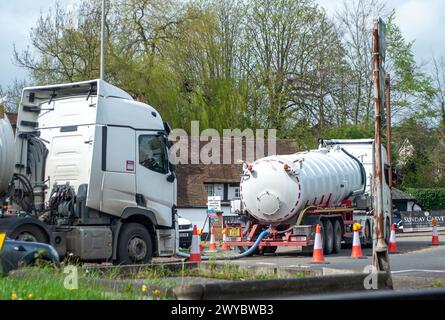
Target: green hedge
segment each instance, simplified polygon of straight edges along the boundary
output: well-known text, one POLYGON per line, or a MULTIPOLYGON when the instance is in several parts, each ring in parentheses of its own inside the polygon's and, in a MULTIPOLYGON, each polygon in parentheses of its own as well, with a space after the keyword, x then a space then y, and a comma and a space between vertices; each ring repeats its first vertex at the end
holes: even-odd
POLYGON ((406 188, 406 192, 414 196, 417 200, 417 201, 422 207, 425 210, 445 209, 445 188, 406 188))

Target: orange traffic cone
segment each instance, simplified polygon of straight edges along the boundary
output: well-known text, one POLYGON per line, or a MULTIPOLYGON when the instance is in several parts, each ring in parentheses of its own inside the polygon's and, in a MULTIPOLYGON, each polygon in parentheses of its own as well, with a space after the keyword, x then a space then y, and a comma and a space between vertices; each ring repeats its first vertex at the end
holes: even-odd
POLYGON ((395 226, 393 223, 392 226, 391 233, 388 246, 388 252, 392 253, 396 253, 397 251, 397 247, 395 231, 395 226))
POLYGON ((433 226, 432 233, 432 245, 440 245, 439 237, 437 227, 437 220, 434 219, 432 222, 433 226))
POLYGON ((226 251, 230 250, 230 246, 227 243, 227 239, 228 227, 226 227, 226 228, 222 230, 223 234, 223 242, 221 248, 222 250, 226 251))
POLYGON ((364 258, 362 253, 361 244, 360 240, 359 231, 361 228, 360 224, 356 223, 353 226, 353 239, 352 252, 351 257, 354 258, 359 259, 364 258))
POLYGON ((215 228, 211 227, 211 233, 210 244, 208 252, 216 252, 217 250, 217 248, 214 235, 214 229, 215 228))
POLYGON ((322 243, 321 234, 321 228, 319 224, 317 224, 316 228, 316 232, 314 244, 313 253, 312 263, 317 264, 319 264, 326 263, 324 259, 323 247, 322 243))
POLYGON ((200 238, 197 231, 197 227, 195 224, 194 227, 192 235, 192 242, 189 260, 191 262, 201 262, 201 255, 199 246, 200 242, 200 238))

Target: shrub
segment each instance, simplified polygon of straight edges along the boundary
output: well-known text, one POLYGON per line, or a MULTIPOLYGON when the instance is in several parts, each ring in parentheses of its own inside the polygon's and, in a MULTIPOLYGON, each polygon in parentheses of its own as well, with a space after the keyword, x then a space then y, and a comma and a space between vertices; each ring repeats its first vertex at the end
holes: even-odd
POLYGON ((422 206, 423 209, 428 210, 445 209, 445 188, 406 188, 406 192, 412 195, 416 198, 418 203, 422 206))

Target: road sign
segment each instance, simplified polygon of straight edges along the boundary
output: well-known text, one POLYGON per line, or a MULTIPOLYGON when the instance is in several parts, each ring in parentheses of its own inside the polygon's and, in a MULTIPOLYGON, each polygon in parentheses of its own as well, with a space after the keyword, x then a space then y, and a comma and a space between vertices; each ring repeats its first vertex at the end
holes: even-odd
POLYGON ((402 223, 403 228, 403 232, 413 232, 432 231, 432 223, 433 219, 437 221, 437 225, 439 230, 445 230, 445 210, 434 210, 432 211, 406 211, 400 212, 402 223))
POLYGON ((222 211, 221 210, 221 197, 219 196, 211 196, 209 197, 208 198, 208 203, 207 201, 208 210, 222 211))
POLYGON ((379 47, 382 60, 382 64, 383 63, 385 62, 387 45, 386 40, 386 25, 382 18, 378 18, 377 25, 379 37, 379 47))

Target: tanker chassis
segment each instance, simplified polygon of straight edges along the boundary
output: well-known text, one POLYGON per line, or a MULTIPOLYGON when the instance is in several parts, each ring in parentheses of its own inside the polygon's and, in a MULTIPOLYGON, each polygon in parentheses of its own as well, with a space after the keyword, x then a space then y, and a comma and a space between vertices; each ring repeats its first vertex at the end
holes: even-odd
MULTIPOLYGON (((324 254, 339 253, 343 244, 352 243, 353 223, 361 223, 360 238, 363 246, 372 246, 372 232, 373 228, 372 209, 374 162, 374 139, 361 139, 357 140, 321 140, 319 149, 288 155, 272 156, 257 160, 251 164, 245 162, 241 177, 240 192, 242 212, 236 222, 228 223, 228 246, 239 247, 242 251, 253 245, 261 232, 270 229, 270 235, 261 241, 255 253, 274 253, 278 247, 293 247, 302 251, 311 251, 314 243, 316 225, 320 223, 324 254)), ((383 197, 384 229, 385 239, 389 239, 392 220, 391 209, 391 192, 388 181, 388 170, 391 170, 387 164, 386 149, 382 147, 382 166, 385 170, 385 178, 383 182, 383 197)))

